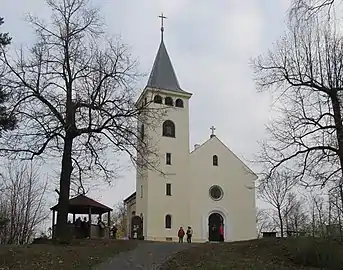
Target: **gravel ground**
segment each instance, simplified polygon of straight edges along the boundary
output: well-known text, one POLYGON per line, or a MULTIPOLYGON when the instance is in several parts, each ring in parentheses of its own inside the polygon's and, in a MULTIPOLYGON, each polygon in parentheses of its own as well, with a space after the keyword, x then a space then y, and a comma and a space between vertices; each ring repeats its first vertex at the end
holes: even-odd
POLYGON ((155 270, 161 269, 161 265, 175 253, 189 248, 196 245, 194 244, 189 244, 185 243, 181 244, 177 243, 147 242, 142 242, 134 249, 128 252, 123 252, 117 255, 111 259, 93 268, 93 270, 114 270, 118 269, 122 270, 129 269, 150 269, 148 270, 157 269, 155 270))

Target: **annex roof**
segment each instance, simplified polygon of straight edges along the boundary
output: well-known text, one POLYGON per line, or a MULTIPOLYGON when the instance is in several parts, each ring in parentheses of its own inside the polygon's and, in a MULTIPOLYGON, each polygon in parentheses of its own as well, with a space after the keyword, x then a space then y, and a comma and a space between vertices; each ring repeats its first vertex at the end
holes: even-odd
POLYGON ((124 199, 124 203, 127 203, 132 200, 136 198, 136 192, 132 193, 131 195, 124 199))

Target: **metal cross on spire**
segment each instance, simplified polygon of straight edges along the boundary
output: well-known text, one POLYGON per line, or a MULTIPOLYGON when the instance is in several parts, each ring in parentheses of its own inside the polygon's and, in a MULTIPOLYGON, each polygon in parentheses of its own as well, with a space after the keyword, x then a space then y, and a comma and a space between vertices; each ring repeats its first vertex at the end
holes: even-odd
POLYGON ((212 132, 211 136, 212 134, 214 136, 215 135, 214 132, 216 129, 213 125, 210 129, 212 132))
POLYGON ((162 12, 160 16, 157 17, 161 18, 161 41, 163 41, 163 37, 164 27, 164 19, 166 19, 168 18, 164 16, 162 12))

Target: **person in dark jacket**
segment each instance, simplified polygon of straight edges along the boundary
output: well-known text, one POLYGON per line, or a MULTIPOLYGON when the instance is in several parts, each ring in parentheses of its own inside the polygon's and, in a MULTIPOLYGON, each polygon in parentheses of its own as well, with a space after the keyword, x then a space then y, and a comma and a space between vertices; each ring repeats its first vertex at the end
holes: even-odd
POLYGON ((191 242, 193 231, 192 229, 189 225, 186 233, 187 235, 187 243, 191 243, 191 242))
POLYGON ((113 239, 116 239, 117 229, 116 225, 113 225, 113 227, 111 229, 113 239))
POLYGON ((183 243, 183 240, 185 233, 182 227, 180 227, 178 233, 179 243, 183 243))

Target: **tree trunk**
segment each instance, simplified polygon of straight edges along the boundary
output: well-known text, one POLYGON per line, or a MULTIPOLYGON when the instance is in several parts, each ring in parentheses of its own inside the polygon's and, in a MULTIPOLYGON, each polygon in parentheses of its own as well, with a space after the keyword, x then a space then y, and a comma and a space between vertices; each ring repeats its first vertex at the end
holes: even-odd
POLYGON ((341 209, 343 209, 343 190, 342 186, 343 172, 343 128, 341 112, 340 103, 337 91, 334 91, 334 92, 330 94, 331 101, 333 109, 336 132, 339 153, 338 154, 340 162, 341 170, 342 171, 341 178, 339 184, 339 191, 340 195, 341 209))
POLYGON ((70 179, 72 171, 72 149, 73 137, 67 134, 64 143, 64 147, 62 161, 62 166, 60 178, 60 191, 58 205, 59 205, 57 217, 56 232, 57 240, 60 242, 69 242, 69 235, 67 223, 68 213, 68 209, 70 190, 70 179))
POLYGON ((282 221, 281 207, 277 207, 278 215, 279 220, 280 224, 281 238, 285 237, 284 236, 283 219, 282 221))
POLYGON ((330 233, 329 229, 330 230, 331 226, 331 222, 332 208, 332 200, 331 196, 332 196, 329 192, 329 203, 328 207, 329 205, 328 214, 328 225, 329 231, 328 228, 326 231, 327 237, 331 236, 330 235, 330 233))
POLYGON ((340 193, 341 203, 341 207, 338 208, 339 224, 340 238, 342 241, 343 237, 342 231, 341 218, 343 206, 343 192, 342 181, 339 186, 340 193))
POLYGON ((314 239, 315 235, 315 213, 314 210, 315 212, 314 207, 313 205, 312 214, 312 236, 314 239))

